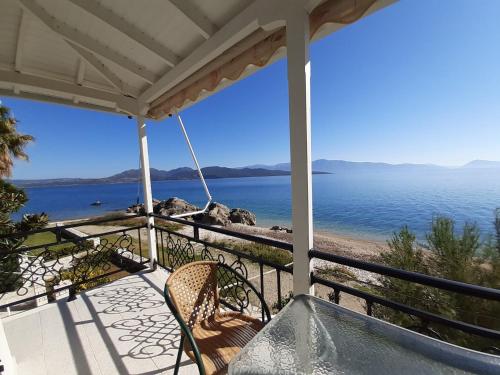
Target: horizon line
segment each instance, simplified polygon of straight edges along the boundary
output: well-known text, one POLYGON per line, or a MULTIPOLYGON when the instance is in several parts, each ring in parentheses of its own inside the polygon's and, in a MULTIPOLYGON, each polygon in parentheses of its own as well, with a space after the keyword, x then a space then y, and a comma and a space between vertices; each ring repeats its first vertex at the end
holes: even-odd
MULTIPOLYGON (((481 159, 475 159, 460 165, 443 165, 431 163, 417 163, 409 162, 395 163, 375 161, 356 161, 341 159, 332 159, 320 158, 312 161, 311 164, 318 161, 339 162, 344 162, 356 164, 379 164, 393 166, 423 166, 436 167, 450 169, 456 169, 463 168, 471 164, 480 162, 485 163, 498 163, 500 168, 500 161, 481 159)), ((60 177, 18 178, 10 178, 6 181, 20 181, 43 180, 77 179, 100 179, 109 178, 128 171, 140 171, 140 168, 129 168, 100 177, 60 177)), ((202 168, 211 168, 215 167, 233 169, 242 169, 246 168, 253 169, 267 169, 264 167, 275 167, 284 164, 290 164, 290 162, 279 162, 281 163, 269 164, 263 164, 259 163, 237 167, 232 167, 217 165, 203 166, 202 168)), ((171 171, 184 168, 188 168, 194 170, 194 168, 186 166, 181 166, 169 169, 163 169, 154 167, 150 167, 150 170, 155 170, 165 172, 171 171)))

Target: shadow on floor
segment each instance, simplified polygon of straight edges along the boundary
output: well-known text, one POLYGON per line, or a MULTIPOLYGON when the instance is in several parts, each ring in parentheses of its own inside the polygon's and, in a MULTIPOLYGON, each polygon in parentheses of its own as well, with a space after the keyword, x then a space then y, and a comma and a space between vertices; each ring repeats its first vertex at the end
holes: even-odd
MULTIPOLYGON (((132 361, 143 362, 139 360, 152 359, 157 366, 157 370, 150 370, 139 374, 154 374, 174 369, 180 338, 180 333, 178 323, 168 309, 163 299, 160 288, 151 281, 151 276, 145 273, 132 276, 89 293, 82 294, 81 298, 93 318, 93 322, 97 327, 116 367, 120 374, 132 374, 127 365, 132 361), (113 315, 116 319, 110 320, 113 315)), ((193 364, 190 360, 182 361, 181 366, 193 364)))

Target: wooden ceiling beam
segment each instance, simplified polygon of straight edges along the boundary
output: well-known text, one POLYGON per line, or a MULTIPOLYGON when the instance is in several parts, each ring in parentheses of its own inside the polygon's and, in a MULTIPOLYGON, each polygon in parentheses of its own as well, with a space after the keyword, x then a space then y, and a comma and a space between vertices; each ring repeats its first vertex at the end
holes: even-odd
POLYGON ((133 96, 134 97, 138 96, 138 90, 125 83, 93 54, 85 49, 80 47, 72 42, 67 41, 69 46, 74 49, 74 51, 80 55, 82 59, 95 68, 101 76, 105 79, 114 87, 121 93, 133 96))
POLYGON ((22 68, 22 61, 24 49, 24 44, 26 25, 27 19, 26 21, 27 16, 24 10, 21 8, 21 14, 19 23, 17 39, 16 44, 16 49, 15 60, 14 64, 16 72, 21 72, 22 68))
POLYGON ((84 85, 83 84, 85 73, 85 62, 83 58, 80 58, 78 61, 77 73, 75 79, 75 83, 80 86, 84 85))
POLYGON ((104 7, 97 0, 69 0, 74 4, 112 27, 129 38, 133 40, 145 48, 154 53, 161 58, 171 67, 175 66, 179 62, 180 58, 169 49, 148 35, 132 24, 122 18, 110 10, 104 7))
POLYGON ((90 37, 71 27, 65 23, 58 20, 50 14, 34 0, 18 0, 21 6, 48 27, 66 40, 74 43, 87 50, 111 61, 140 77, 149 83, 154 83, 157 79, 156 75, 143 67, 98 41, 90 37))
POLYGON ((283 1, 255 0, 245 9, 233 18, 213 35, 196 48, 178 64, 165 74, 155 83, 150 87, 143 91, 139 97, 139 101, 143 103, 149 103, 179 83, 225 51, 230 47, 250 34, 259 28, 260 24, 275 18, 275 14, 283 7, 283 1))
MULTIPOLYGON (((217 31, 217 27, 189 0, 167 0, 182 13, 185 15, 185 16, 205 39, 209 38, 217 31)), ((80 1, 86 1, 84 0, 77 0, 80 1)))
POLYGON ((129 113, 133 113, 137 112, 137 102, 135 99, 122 95, 81 86, 72 83, 20 73, 13 71, 0 70, 0 82, 9 84, 21 91, 28 91, 40 95, 50 97, 58 93, 64 96, 78 97, 83 99, 94 100, 106 102, 114 105, 123 111, 129 113))

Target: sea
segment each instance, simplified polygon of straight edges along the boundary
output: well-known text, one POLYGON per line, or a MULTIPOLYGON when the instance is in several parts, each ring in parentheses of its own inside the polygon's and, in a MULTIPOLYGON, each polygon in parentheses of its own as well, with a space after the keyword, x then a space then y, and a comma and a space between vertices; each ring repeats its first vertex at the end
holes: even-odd
MULTIPOLYGON (((430 229, 432 220, 440 215, 454 219, 458 233, 466 222, 475 223, 479 226, 483 239, 493 234, 495 209, 500 206, 500 170, 480 169, 440 169, 420 171, 390 171, 339 173, 313 176, 313 213, 315 230, 364 239, 385 240, 406 225, 416 234, 419 240, 423 240, 430 229)), ((16 215, 17 219, 24 213, 46 212, 53 221, 97 216, 109 212, 123 210, 137 201, 137 195, 142 202, 142 190, 137 183, 43 187, 26 188, 30 202, 16 215), (92 206, 91 202, 102 201, 101 206, 92 206)), ((206 181, 215 200, 233 208, 239 207, 253 211, 257 217, 257 225, 267 227, 274 225, 291 227, 291 182, 289 176, 213 179, 206 181)), ((152 184, 153 196, 158 200, 176 196, 200 206, 204 205, 206 200, 199 180, 183 181, 157 181, 152 184)))

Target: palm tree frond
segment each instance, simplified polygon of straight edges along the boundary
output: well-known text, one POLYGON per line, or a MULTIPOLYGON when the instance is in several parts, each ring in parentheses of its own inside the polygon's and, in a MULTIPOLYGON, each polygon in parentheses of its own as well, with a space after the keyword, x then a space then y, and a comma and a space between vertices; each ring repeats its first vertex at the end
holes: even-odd
POLYGON ((16 124, 19 122, 11 115, 10 108, 0 105, 0 177, 10 177, 12 174, 12 170, 14 162, 13 159, 28 160, 30 159, 24 150, 29 143, 34 141, 34 137, 30 135, 21 134, 17 132, 16 124))

